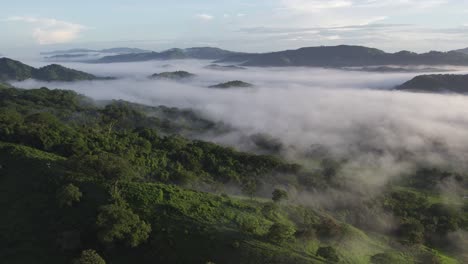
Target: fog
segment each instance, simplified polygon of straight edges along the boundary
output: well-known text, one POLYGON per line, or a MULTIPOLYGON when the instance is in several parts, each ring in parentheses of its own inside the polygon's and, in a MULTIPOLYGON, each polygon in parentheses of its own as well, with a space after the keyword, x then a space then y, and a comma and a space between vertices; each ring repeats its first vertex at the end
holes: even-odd
MULTIPOLYGON (((341 172, 361 189, 363 184, 376 187, 384 185, 388 180, 407 172, 417 164, 434 165, 463 170, 468 163, 468 96, 416 93, 395 91, 390 89, 420 74, 414 72, 408 73, 376 73, 316 68, 249 68, 245 70, 219 71, 204 68, 210 61, 177 60, 160 62, 103 64, 63 63, 64 66, 85 71, 101 76, 117 76, 118 80, 65 83, 42 83, 31 80, 13 84, 19 87, 34 88, 45 86, 52 88, 70 89, 99 100, 122 99, 149 105, 163 105, 182 108, 192 108, 208 119, 227 124, 233 128, 232 132, 219 135, 201 134, 198 138, 236 147, 242 150, 249 150, 252 146, 247 137, 259 133, 270 135, 280 141, 284 147, 281 153, 285 158, 307 164, 307 157, 320 146, 335 158, 347 160, 341 172), (195 78, 181 82, 151 80, 147 77, 155 72, 183 70, 196 74, 195 78), (240 80, 254 84, 254 88, 212 89, 207 86, 231 80, 240 80)), ((43 62, 28 62, 35 66, 43 66, 43 62)), ((458 72, 466 73, 466 69, 457 68, 458 72)))

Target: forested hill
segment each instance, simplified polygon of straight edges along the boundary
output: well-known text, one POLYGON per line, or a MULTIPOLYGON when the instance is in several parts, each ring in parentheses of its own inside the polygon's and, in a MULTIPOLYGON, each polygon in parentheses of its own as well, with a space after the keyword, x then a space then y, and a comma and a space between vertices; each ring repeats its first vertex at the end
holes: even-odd
POLYGON ((39 68, 35 68, 17 61, 7 58, 0 58, 0 81, 21 81, 29 79, 34 79, 42 81, 62 81, 69 82, 73 81, 90 80, 103 80, 114 79, 109 77, 98 77, 94 75, 80 71, 75 70, 71 69, 55 64, 54 64, 39 68))
POLYGON ((299 203, 284 186, 312 194, 328 190, 338 194, 347 190, 339 173, 340 161, 327 158, 309 161, 319 165, 314 169, 308 169, 275 156, 255 155, 212 143, 184 138, 184 130, 196 133, 216 130, 218 126, 190 111, 163 107, 150 107, 118 101, 99 103, 70 91, 42 89, 24 90, 0 85, 0 205, 2 209, 0 220, 0 258, 2 263, 77 263, 233 263, 462 263, 463 254, 455 250, 453 235, 468 229, 468 206, 457 200, 455 205, 444 203, 434 187, 448 179, 465 189, 468 185, 466 175, 438 169, 421 169, 382 191, 378 197, 363 198, 362 202, 352 207, 341 206, 318 208, 299 203), (391 216, 395 226, 385 232, 376 227, 380 210, 391 216))
POLYGON ((418 91, 423 92, 446 93, 460 93, 464 94, 468 93, 468 75, 442 74, 436 75, 424 75, 418 76, 407 82, 401 85, 396 87, 396 89, 401 90, 418 91))

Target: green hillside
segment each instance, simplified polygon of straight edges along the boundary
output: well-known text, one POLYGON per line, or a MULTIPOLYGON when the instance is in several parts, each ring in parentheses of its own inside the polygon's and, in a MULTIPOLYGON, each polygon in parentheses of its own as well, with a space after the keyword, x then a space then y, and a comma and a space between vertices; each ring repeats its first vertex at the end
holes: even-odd
POLYGON ((189 111, 162 107, 149 107, 118 101, 99 103, 70 91, 42 89, 26 90, 5 87, 0 90, 0 204, 3 210, 0 220, 0 259, 5 263, 72 263, 126 263, 390 263, 463 263, 463 254, 455 250, 452 234, 468 229, 468 204, 461 198, 446 202, 433 187, 443 180, 451 179, 464 188, 468 186, 467 175, 436 168, 421 169, 384 189, 378 197, 365 199, 359 206, 329 209, 303 205, 281 186, 290 186, 299 191, 309 192, 329 190, 347 192, 336 172, 340 162, 327 159, 314 161, 321 165, 313 171, 279 157, 247 153, 212 143, 186 138, 187 131, 215 131, 219 127, 189 111), (385 232, 375 227, 381 209, 392 217, 395 227, 385 232))

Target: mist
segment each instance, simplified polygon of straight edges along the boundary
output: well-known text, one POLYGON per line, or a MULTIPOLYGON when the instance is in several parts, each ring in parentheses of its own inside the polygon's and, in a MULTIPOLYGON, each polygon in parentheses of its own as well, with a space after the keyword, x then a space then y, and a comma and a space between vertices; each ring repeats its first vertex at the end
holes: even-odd
MULTIPOLYGON (((413 93, 396 91, 392 88, 414 77, 419 73, 375 73, 317 68, 249 68, 245 70, 221 71, 206 69, 210 61, 176 60, 138 63, 99 64, 65 63, 64 66, 92 73, 101 76, 115 76, 120 79, 109 81, 90 81, 67 83, 43 83, 30 80, 13 84, 18 87, 27 88, 47 87, 73 90, 97 100, 120 99, 153 106, 164 105, 173 107, 193 109, 209 120, 226 124, 233 128, 228 134, 200 134, 197 138, 235 147, 240 150, 251 151, 254 145, 249 139, 251 135, 266 134, 280 141, 283 147, 281 153, 284 158, 307 165, 308 155, 318 147, 324 148, 333 158, 346 160, 341 173, 362 189, 363 184, 377 187, 385 185, 388 181, 409 171, 416 165, 439 166, 455 169, 466 169, 468 148, 468 97, 460 95, 413 93), (190 80, 178 82, 147 79, 149 75, 160 72, 184 70, 198 75, 190 80), (254 84, 254 88, 212 89, 207 86, 231 80, 240 80, 254 84)), ((30 63, 35 66, 41 66, 42 62, 30 63)), ((467 70, 458 68, 459 73, 467 70)))

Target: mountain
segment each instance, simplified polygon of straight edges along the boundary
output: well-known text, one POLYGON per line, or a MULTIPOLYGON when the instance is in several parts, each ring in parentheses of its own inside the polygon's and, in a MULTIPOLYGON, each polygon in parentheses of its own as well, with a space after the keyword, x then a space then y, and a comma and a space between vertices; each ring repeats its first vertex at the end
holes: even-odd
POLYGON ((98 52, 103 53, 117 53, 121 54, 130 53, 143 53, 150 52, 150 51, 142 49, 136 48, 118 47, 117 48, 113 48, 98 50, 98 52))
POLYGON ((445 92, 454 93, 468 93, 468 75, 440 74, 436 75, 424 75, 418 76, 407 82, 395 88, 398 90, 421 91, 424 92, 430 92, 441 93, 445 92))
POLYGON ((28 79, 34 79, 42 81, 63 81, 67 82, 85 80, 108 80, 114 78, 108 77, 98 77, 94 75, 80 71, 75 70, 64 67, 60 65, 54 64, 39 68, 35 68, 17 61, 7 58, 0 58, 0 81, 22 81, 28 79))
POLYGON ((211 64, 204 67, 204 68, 212 70, 226 71, 237 70, 243 70, 247 69, 245 67, 241 67, 236 65, 223 65, 215 64, 211 64))
POLYGON ((43 55, 47 55, 64 54, 81 53, 86 53, 97 52, 96 50, 86 49, 82 49, 77 48, 77 49, 59 50, 47 52, 42 52, 39 54, 43 55))
POLYGON ((366 66, 389 65, 455 65, 468 66, 468 54, 453 51, 449 52, 442 52, 432 51, 427 53, 419 54, 407 51, 402 51, 395 53, 387 53, 378 49, 359 46, 354 46, 343 45, 339 46, 332 46, 310 47, 277 52, 258 54, 247 54, 233 55, 217 61, 224 63, 240 63, 244 66, 256 66, 265 67, 269 66, 278 67, 293 66, 316 67, 347 67, 366 66))
POLYGON ((85 72, 79 71, 61 66, 62 65, 53 64, 33 70, 32 78, 37 80, 46 81, 63 81, 68 82, 86 80, 109 80, 114 78, 108 77, 98 77, 94 75, 85 72))
POLYGON ((31 78, 35 68, 32 67, 17 61, 7 58, 0 58, 0 80, 5 80, 3 81, 9 80, 22 81, 31 78))
POLYGON ((171 49, 161 52, 150 52, 134 54, 124 54, 120 55, 106 56, 92 62, 101 63, 130 62, 134 62, 156 60, 186 59, 196 59, 217 60, 225 58, 231 56, 243 54, 244 53, 233 52, 217 48, 205 47, 199 47, 197 48, 180 49, 178 48, 171 49))
POLYGON ((173 72, 168 72, 156 73, 150 76, 149 78, 154 79, 162 79, 179 80, 191 78, 195 77, 197 75, 184 71, 177 71, 173 72))
POLYGON ((198 47, 194 48, 189 48, 184 50, 184 52, 189 58, 198 59, 214 60, 227 57, 228 56, 230 56, 234 54, 238 54, 240 53, 225 50, 217 48, 207 47, 198 47))
POLYGON ((91 49, 79 49, 59 50, 47 52, 43 52, 39 54, 44 55, 62 55, 66 54, 85 53, 115 53, 120 54, 137 53, 141 53, 150 52, 147 50, 145 50, 137 48, 117 47, 118 48, 113 48, 97 50, 91 49))
POLYGON ((233 88, 246 88, 253 87, 253 85, 252 84, 237 80, 233 81, 231 81, 214 85, 208 87, 211 88, 218 88, 222 89, 233 88))

